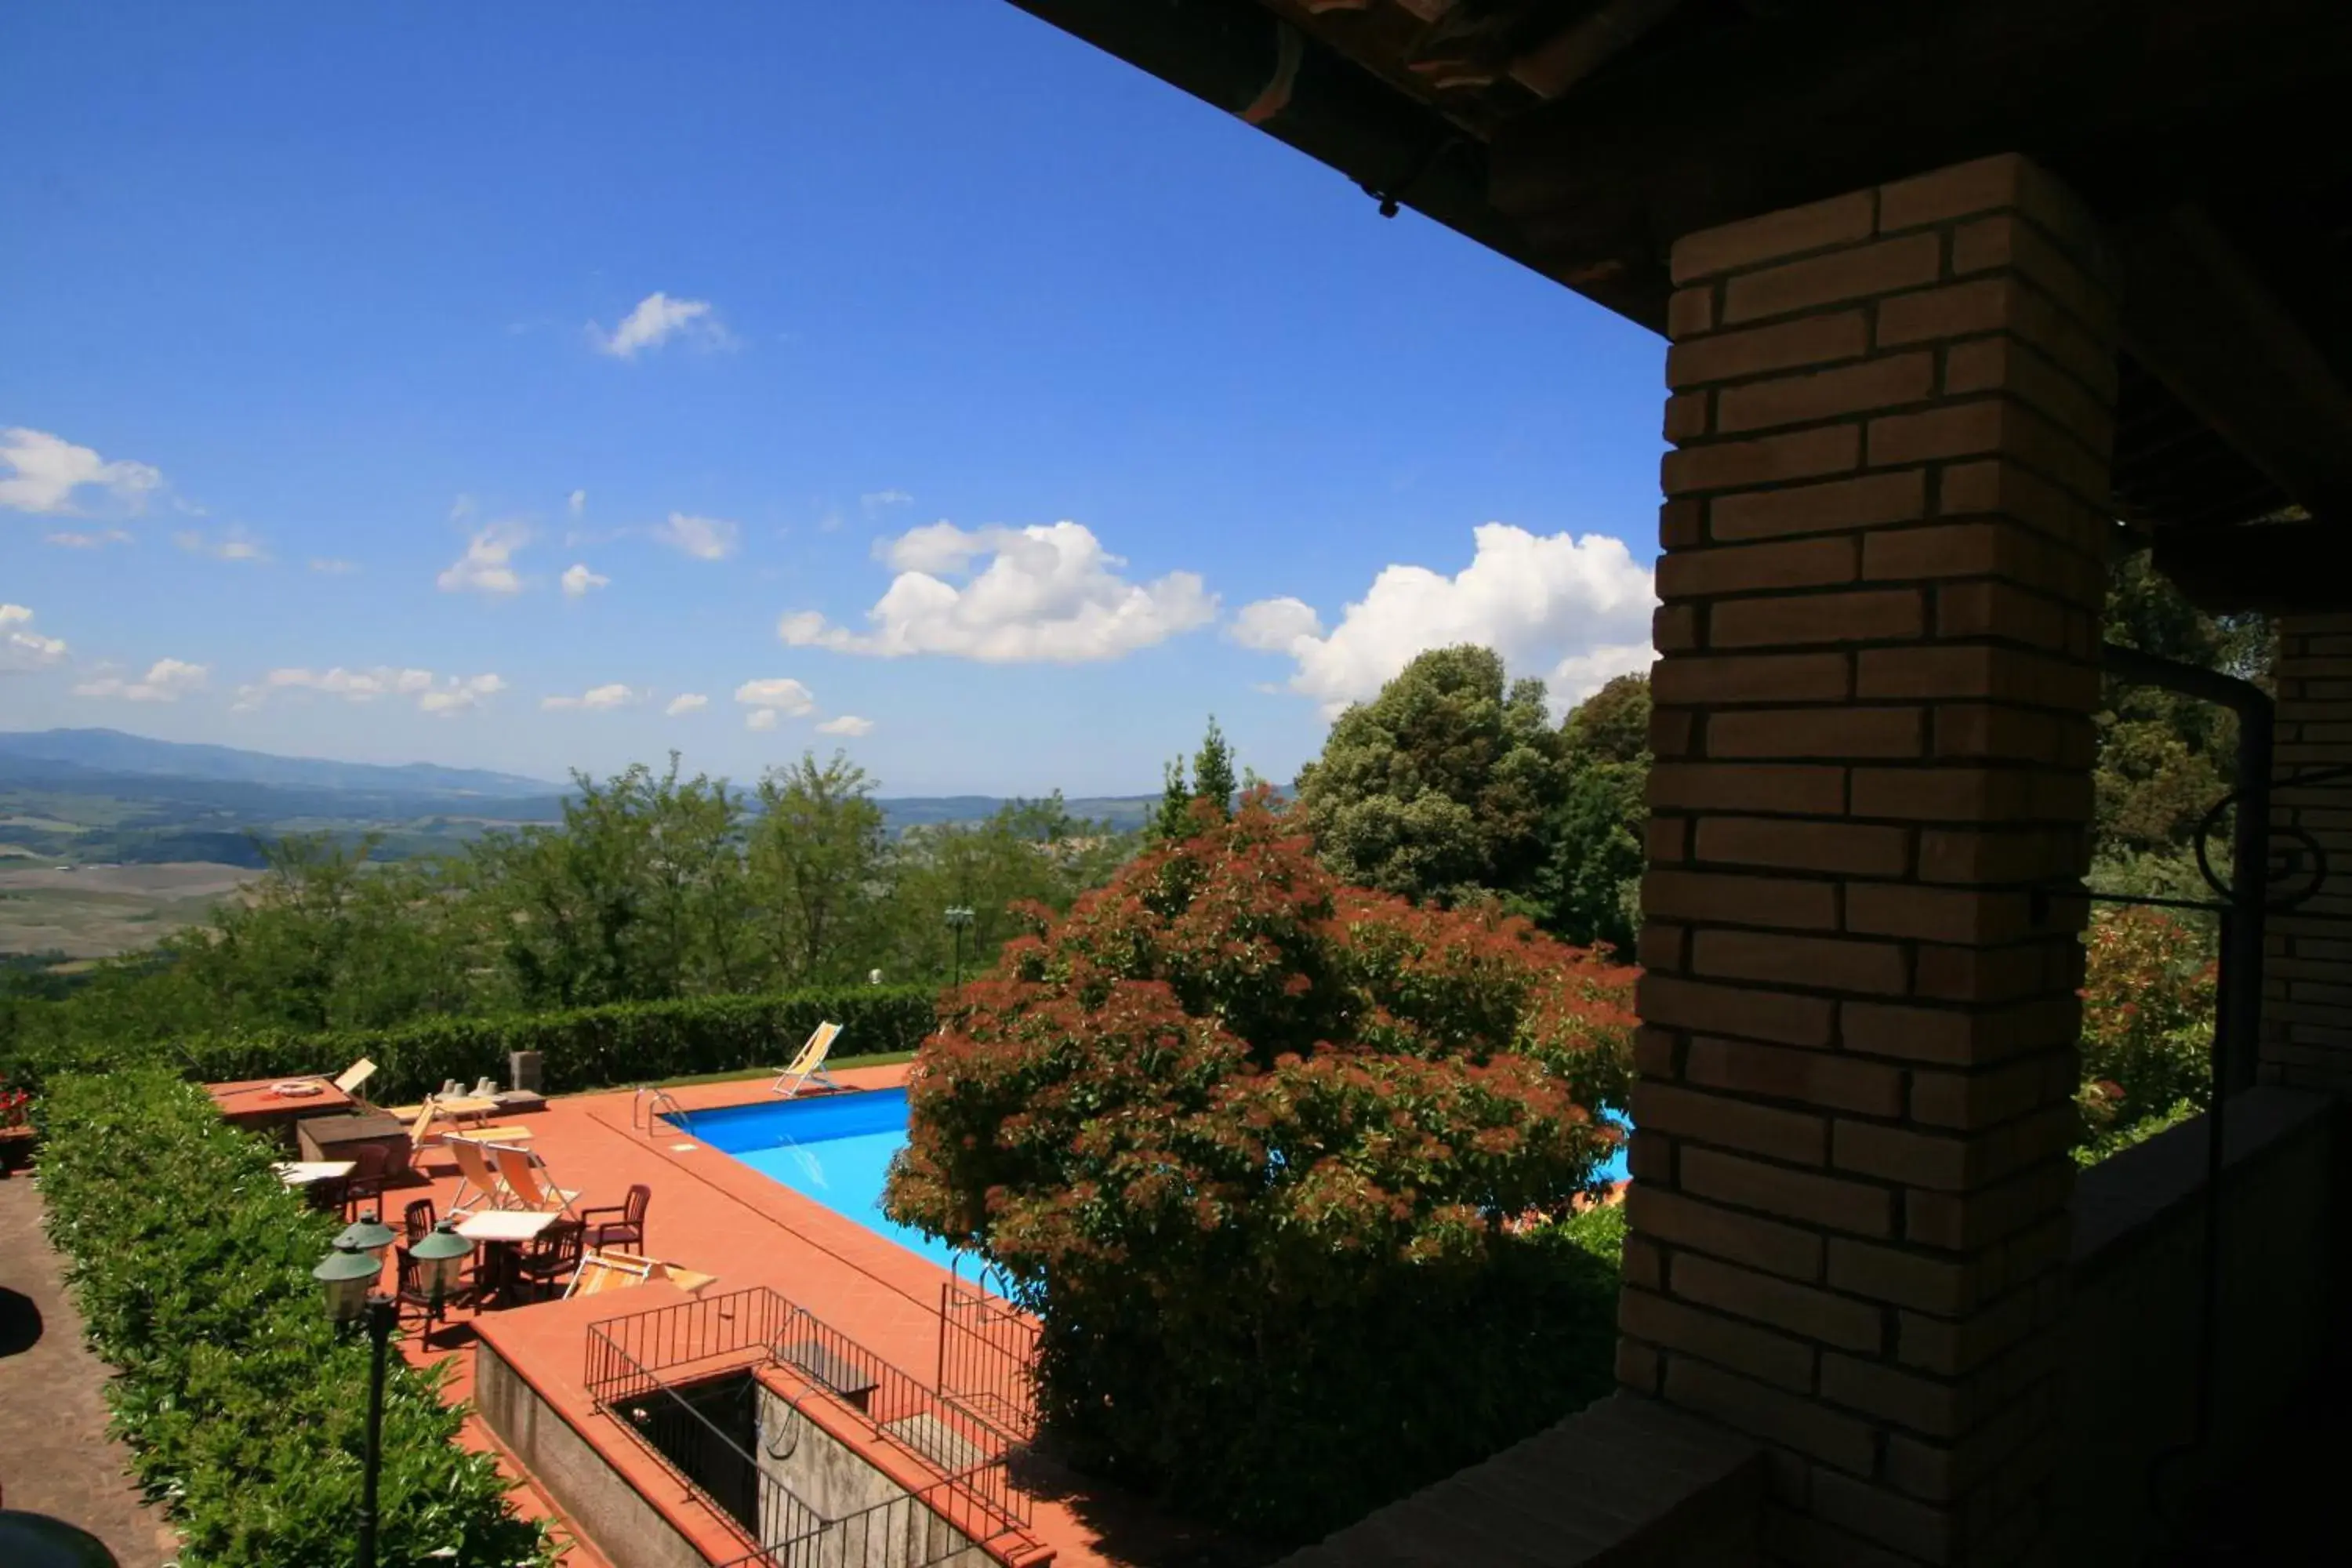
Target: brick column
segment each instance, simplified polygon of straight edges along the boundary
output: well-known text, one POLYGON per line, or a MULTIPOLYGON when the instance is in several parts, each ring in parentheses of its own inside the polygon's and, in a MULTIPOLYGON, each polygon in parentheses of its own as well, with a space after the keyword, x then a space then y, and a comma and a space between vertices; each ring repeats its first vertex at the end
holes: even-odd
MULTIPOLYGON (((2280 790, 2273 800, 2273 830, 2298 828, 2315 838, 2328 858, 2328 880, 2309 902, 2268 920, 2261 1069, 2263 1081, 2352 1092, 2352 776, 2314 787, 2280 790)), ((2280 623, 2274 779, 2352 765, 2352 616, 2286 617, 2280 623)), ((2275 847, 2294 847, 2294 839, 2282 833, 2275 847)))
POLYGON ((2114 377, 2112 308, 2099 280, 2095 230, 2067 193, 2034 165, 2004 156, 1684 237, 1674 247, 1660 595, 1636 1121, 1620 1355, 1622 1382, 1753 1434, 1777 1455, 1767 1542, 1775 1561, 1807 1564, 1990 1563, 2021 1561, 2040 1532, 2057 1423, 2053 1328, 2063 1309, 2083 908, 2039 902, 2029 889, 2085 869, 2114 377))

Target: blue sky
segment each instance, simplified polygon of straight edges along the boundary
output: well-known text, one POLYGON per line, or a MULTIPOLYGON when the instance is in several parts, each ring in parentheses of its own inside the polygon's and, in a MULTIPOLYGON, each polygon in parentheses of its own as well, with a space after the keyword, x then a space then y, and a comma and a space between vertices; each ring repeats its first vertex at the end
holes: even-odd
POLYGON ((1318 748, 1329 716, 1426 645, 1485 639, 1568 691, 1645 660, 1663 349, 1657 339, 1409 212, 1391 222, 1340 175, 1005 5, 984 0, 869 0, 856 6, 69 5, 16 5, 0 59, 0 142, 11 149, 0 301, 0 729, 91 724, 304 754, 491 766, 546 776, 662 756, 744 778, 805 748, 843 746, 892 793, 1143 792, 1214 711, 1249 764, 1286 779, 1318 748))

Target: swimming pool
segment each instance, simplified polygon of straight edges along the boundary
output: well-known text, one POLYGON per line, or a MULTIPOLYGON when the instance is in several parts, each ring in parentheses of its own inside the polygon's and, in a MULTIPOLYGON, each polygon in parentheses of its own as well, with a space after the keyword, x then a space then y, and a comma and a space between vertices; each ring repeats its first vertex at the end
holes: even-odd
MULTIPOLYGON (((904 1088, 856 1092, 685 1113, 668 1118, 687 1133, 944 1268, 955 1264, 960 1255, 948 1244, 890 1219, 880 1207, 890 1160, 907 1141, 908 1097, 904 1088)), ((971 1278, 973 1259, 964 1254, 961 1272, 971 1278)))
MULTIPOLYGON (((668 1118, 685 1132, 944 1268, 961 1262, 968 1278, 974 1260, 943 1242, 887 1218, 880 1207, 890 1159, 907 1142, 908 1094, 902 1087, 684 1113, 668 1118)), ((1611 1181, 1627 1180, 1626 1152, 1622 1144, 1599 1174, 1611 1181)), ((1604 1111, 1613 1122, 1631 1127, 1622 1116, 1604 1111)))

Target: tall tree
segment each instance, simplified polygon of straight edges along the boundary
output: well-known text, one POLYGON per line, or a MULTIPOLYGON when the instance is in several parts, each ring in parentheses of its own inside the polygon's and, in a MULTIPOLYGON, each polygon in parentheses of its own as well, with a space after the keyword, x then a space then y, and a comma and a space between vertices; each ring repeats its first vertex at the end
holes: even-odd
POLYGON ((1232 750, 1213 715, 1210 716, 1202 742, 1193 759, 1192 793, 1194 797, 1209 800, 1221 817, 1231 817, 1238 785, 1232 750))
POLYGON ((885 820, 868 775, 839 752, 823 766, 808 752, 792 766, 770 770, 754 791, 759 811, 750 842, 750 898, 776 984, 795 985, 851 977, 866 968, 879 905, 885 890, 885 820))
POLYGON ((1650 686, 1646 673, 1616 677, 1572 710, 1562 723, 1564 788, 1548 828, 1548 858, 1528 894, 1524 906, 1547 929, 1572 943, 1606 943, 1629 957, 1639 923, 1639 884, 1644 863, 1645 785, 1649 766, 1650 686))
POLYGON ((1326 865, 1345 880, 1423 900, 1450 901, 1528 889, 1544 861, 1546 825, 1559 799, 1563 743, 1548 717, 1542 681, 1508 681, 1501 658, 1491 649, 1466 645, 1423 652, 1391 680, 1372 701, 1351 706, 1334 724, 1320 757, 1299 774, 1297 806, 1326 865))

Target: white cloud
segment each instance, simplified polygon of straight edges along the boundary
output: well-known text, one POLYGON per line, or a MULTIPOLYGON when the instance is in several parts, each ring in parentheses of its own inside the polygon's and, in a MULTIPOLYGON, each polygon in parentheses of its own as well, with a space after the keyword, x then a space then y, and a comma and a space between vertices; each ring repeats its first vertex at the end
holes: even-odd
POLYGON ((709 701, 707 695, 697 693, 683 693, 673 699, 665 709, 666 715, 675 717, 697 711, 706 707, 709 701))
POLYGON ((266 547, 241 527, 232 526, 215 537, 194 530, 179 531, 173 535, 174 543, 182 550, 231 562, 264 562, 269 559, 266 547))
POLYGON ((779 721, 778 710, 772 709, 760 709, 748 713, 745 722, 747 729, 758 731, 772 731, 776 728, 779 721))
POLYGON ((128 544, 133 542, 133 535, 120 528, 81 531, 63 530, 52 531, 44 536, 44 542, 56 546, 78 549, 101 549, 113 544, 128 544))
POLYGON ((569 516, 575 521, 583 515, 588 493, 583 489, 576 489, 568 495, 566 505, 569 516))
POLYGON ((609 577, 593 572, 586 564, 576 563, 561 574, 562 590, 568 597, 583 597, 593 590, 609 585, 609 577))
POLYGON ((428 668, 384 666, 352 668, 338 666, 321 670, 304 668, 284 668, 269 670, 260 682, 238 687, 233 707, 241 711, 258 708, 276 693, 314 693, 362 705, 387 699, 413 699, 420 711, 446 712, 473 706, 481 699, 504 689, 503 679, 493 674, 467 678, 437 676, 428 668))
POLYGON ((334 558, 311 558, 309 563, 310 569, 316 573, 331 575, 345 575, 356 574, 360 569, 357 563, 348 560, 334 558))
POLYGON ((142 678, 134 680, 114 674, 103 674, 71 688, 76 696, 143 702, 176 702, 182 696, 204 689, 208 681, 208 667, 168 658, 156 660, 142 678))
POLYGON ((1288 653, 1300 640, 1317 638, 1323 633, 1319 617, 1313 608, 1296 597, 1286 596, 1255 602, 1241 608, 1225 630, 1230 640, 1255 650, 1288 653))
POLYGON ((1514 675, 1544 677, 1556 707, 1573 704, 1613 675, 1646 668, 1652 658, 1647 628, 1655 600, 1651 572, 1634 562, 1622 540, 1597 534, 1538 536, 1515 526, 1491 522, 1474 529, 1475 552, 1471 563, 1451 578, 1420 566, 1397 564, 1382 569, 1362 599, 1348 605, 1339 624, 1325 636, 1311 608, 1291 597, 1259 601, 1240 610, 1228 634, 1244 646, 1285 653, 1297 661, 1288 689, 1317 699, 1328 717, 1353 702, 1370 699, 1414 656, 1430 648, 1467 642, 1495 647, 1514 675))
POLYGON ((75 445, 51 434, 23 427, 8 427, 0 431, 0 507, 47 515, 76 515, 82 510, 74 502, 77 490, 98 489, 117 505, 134 513, 142 509, 148 494, 163 486, 163 474, 151 465, 127 460, 106 461, 93 449, 75 445))
POLYGON ((900 489, 892 488, 860 495, 860 506, 869 517, 878 516, 890 508, 909 504, 915 500, 911 494, 900 489))
POLYGON ((815 726, 818 731, 824 734, 856 737, 866 735, 875 728, 875 721, 859 716, 844 714, 825 721, 815 726))
POLYGON ((451 678, 441 686, 420 695, 417 707, 424 712, 447 715, 477 707, 482 700, 504 689, 506 684, 499 676, 493 673, 467 678, 451 678))
POLYGON ((551 696, 541 700, 541 708, 549 710, 606 710, 622 707, 642 700, 642 695, 623 683, 611 683, 591 689, 580 696, 551 696))
POLYGON ((15 604, 0 604, 0 672, 22 672, 58 663, 68 656, 68 647, 62 638, 48 637, 29 629, 36 614, 27 606, 15 604))
POLYGON ((655 526, 652 531, 655 539, 697 559, 710 561, 721 560, 734 553, 740 536, 740 527, 735 521, 672 512, 665 522, 655 526))
POLYGON ((530 540, 529 527, 518 521, 500 521, 474 533, 464 554, 436 577, 437 587, 443 592, 474 592, 507 596, 520 591, 523 583, 510 563, 512 555, 530 540))
POLYGON ((660 347, 666 342, 681 335, 712 348, 730 346, 733 340, 716 317, 711 304, 706 300, 672 298, 658 290, 641 300, 610 333, 593 321, 586 326, 590 342, 598 353, 624 360, 632 360, 641 352, 660 347))
MULTIPOLYGON (((786 717, 801 717, 811 711, 814 705, 814 696, 809 688, 799 680, 787 678, 772 678, 747 681, 738 687, 733 693, 736 703, 761 711, 778 712, 786 717)), ((774 723, 772 720, 763 724, 753 724, 754 728, 770 728, 774 723)))
POLYGON ((1195 573, 1174 572, 1144 584, 1119 576, 1124 559, 1108 553, 1090 530, 1076 522, 966 531, 943 521, 877 543, 876 553, 898 574, 867 616, 871 629, 863 633, 831 625, 815 611, 787 615, 779 622, 778 634, 786 643, 879 657, 937 654, 991 662, 1086 662, 1116 658, 1213 621, 1218 602, 1195 573), (949 575, 970 576, 961 586, 944 580, 949 575))

